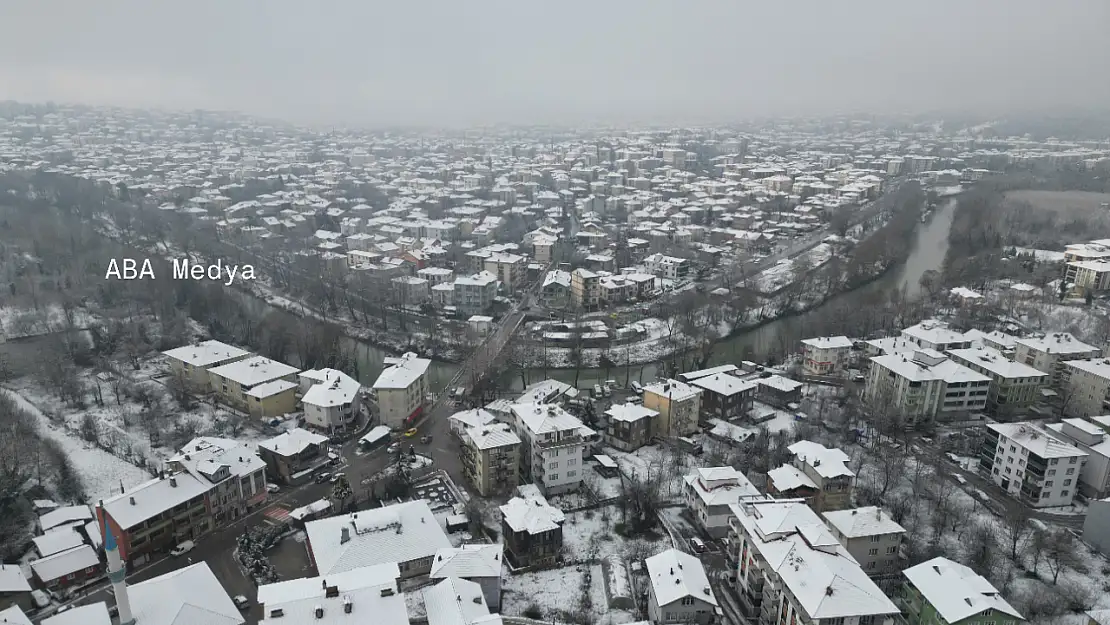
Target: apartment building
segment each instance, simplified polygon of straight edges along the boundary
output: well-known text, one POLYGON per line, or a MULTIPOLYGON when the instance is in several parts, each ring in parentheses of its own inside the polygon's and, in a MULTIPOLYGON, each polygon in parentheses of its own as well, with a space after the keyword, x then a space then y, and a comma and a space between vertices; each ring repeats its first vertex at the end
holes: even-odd
POLYGON ((950 359, 933 349, 921 348, 911 353, 898 353, 870 358, 871 365, 864 391, 864 397, 873 404, 897 409, 903 416, 915 422, 934 420, 945 421, 960 419, 985 410, 992 379, 950 359))
POLYGON ((691 265, 690 261, 682 258, 669 256, 659 253, 648 255, 643 259, 642 263, 647 272, 665 280, 676 281, 684 278, 688 276, 691 265))
POLYGON ((1062 385, 1063 363, 1073 360, 1094 359, 1101 356, 1101 349, 1084 343, 1068 333, 1051 333, 1040 337, 1031 337, 1019 338, 1014 341, 1015 349, 1014 360, 1032 367, 1037 370, 1050 374, 1052 386, 1059 389, 1062 385))
POLYGON ((935 350, 939 352, 943 352, 953 349, 962 349, 971 347, 971 340, 962 333, 951 329, 946 322, 936 320, 925 320, 913 326, 903 329, 900 337, 920 348, 935 350))
POLYGON ((1088 454, 1082 470, 1079 474, 1079 496, 1088 501, 1110 497, 1110 416, 1097 416, 1087 420, 1076 418, 1065 419, 1059 423, 1046 425, 1047 429, 1062 440, 1071 444, 1088 454))
POLYGON ((391 293, 395 301, 403 306, 418 306, 431 301, 431 285, 427 279, 420 277, 408 275, 393 277, 390 282, 391 293))
POLYGON ((846 366, 854 343, 845 336, 835 336, 833 337, 819 337, 802 340, 803 350, 803 369, 806 374, 813 375, 830 375, 843 370, 846 366))
POLYGON ((293 428, 277 436, 258 443, 258 455, 267 466, 267 474, 272 480, 287 484, 299 484, 307 480, 313 470, 327 462, 327 437, 299 428, 293 428))
POLYGON ((572 278, 571 273, 559 270, 553 270, 545 274, 540 293, 540 302, 545 308, 553 310, 561 310, 566 308, 571 300, 571 290, 572 278))
POLYGON ((484 270, 496 276, 507 293, 512 293, 519 289, 525 283, 527 262, 523 256, 509 253, 495 253, 484 260, 484 270))
POLYGON ((756 380, 742 380, 727 373, 718 373, 693 379, 689 384, 702 390, 700 401, 700 415, 703 419, 718 418, 727 421, 744 417, 753 407, 754 401, 759 385, 756 380))
MULTIPOLYGON (((261 625, 279 625, 316 623, 320 625, 333 625, 337 623, 370 621, 377 625, 410 625, 405 596, 398 583, 401 574, 397 563, 391 562, 341 573, 291 579, 258 586, 257 602, 261 609, 261 625)), ((232 621, 212 618, 205 623, 229 623, 232 621)))
POLYGON ((561 406, 551 404, 529 403, 516 403, 511 408, 514 430, 521 440, 519 456, 520 462, 520 482, 534 483, 547 495, 576 490, 581 482, 584 470, 583 458, 588 442, 584 434, 586 429, 580 420, 566 412, 561 406))
POLYGON ((487 425, 469 428, 462 437, 463 445, 461 457, 464 476, 481 496, 486 497, 514 492, 519 482, 519 452, 521 440, 512 430, 509 425, 502 423, 492 423, 487 425))
POLYGON ((427 373, 431 360, 420 358, 413 352, 408 352, 398 358, 387 358, 385 364, 388 365, 379 376, 372 387, 376 391, 381 423, 394 428, 406 427, 423 411, 425 394, 428 392, 427 373))
POLYGON ((698 526, 709 535, 719 539, 727 536, 731 512, 729 506, 746 497, 759 496, 759 492, 743 474, 730 466, 699 468, 685 476, 683 490, 685 504, 698 526))
POLYGON ((663 437, 671 437, 688 436, 698 431, 701 403, 702 390, 678 380, 670 379, 643 386, 643 406, 657 412, 658 416, 654 422, 655 429, 653 435, 663 437))
POLYGON ((937 557, 902 571, 906 582, 900 588, 896 603, 904 610, 904 617, 907 625, 934 625, 941 622, 950 625, 1018 625, 1025 622, 1024 617, 1002 597, 1000 593, 989 581, 966 566, 943 557, 937 557))
POLYGON ((121 558, 131 567, 139 566, 168 551, 185 540, 196 539, 212 530, 214 522, 209 499, 212 484, 185 471, 161 476, 100 502, 95 509, 102 537, 105 531, 112 531, 116 538, 121 558))
POLYGON ((881 509, 875 506, 824 512, 822 516, 835 537, 869 576, 886 575, 900 571, 900 549, 906 530, 881 509))
POLYGON ((184 381, 189 389, 197 393, 206 393, 212 390, 209 369, 239 361, 251 356, 250 352, 213 340, 192 344, 162 352, 169 364, 171 375, 184 381))
MULTIPOLYGON (((304 393, 301 400, 304 411, 306 425, 329 434, 353 426, 357 415, 356 410, 360 404, 358 396, 362 385, 349 375, 335 369, 324 369, 316 372, 322 379, 308 388, 304 393)), ((302 387, 305 375, 301 373, 302 387)))
POLYGON ((503 545, 499 544, 465 544, 458 548, 445 548, 438 551, 435 556, 429 578, 435 580, 453 578, 462 579, 477 584, 486 603, 490 608, 496 610, 500 608, 503 545))
POLYGON ((709 625, 715 622, 719 604, 713 593, 706 571, 697 557, 675 549, 670 549, 645 559, 644 563, 650 584, 648 590, 648 616, 653 624, 709 625))
POLYGON ((276 416, 294 411, 296 407, 295 393, 297 368, 262 356, 253 356, 209 369, 210 387, 222 402, 233 408, 261 417, 276 416))
POLYGON ((1110 413, 1110 359, 1102 358, 1092 358, 1066 361, 1059 363, 1059 386, 1063 395, 1061 399, 1064 413, 1071 416, 1084 417, 1110 413))
POLYGON ((750 618, 758 618, 761 623, 828 623, 891 625, 895 622, 900 610, 877 586, 810 507, 803 500, 780 500, 753 497, 731 505, 733 516, 730 522, 728 561, 736 570, 735 587, 740 599, 740 609, 750 618))
POLYGON ((600 303, 600 275, 583 268, 579 268, 571 272, 571 283, 570 287, 571 303, 574 308, 584 310, 595 310, 600 303))
POLYGON ((1029 423, 994 423, 986 426, 979 456, 979 470, 1010 495, 1035 508, 1070 506, 1079 488, 1078 483, 1088 454, 1076 447, 1057 438, 1039 426, 1029 423))
POLYGON ((183 471, 210 485, 209 506, 214 523, 218 526, 234 521, 259 508, 267 502, 266 475, 266 464, 257 454, 254 448, 234 440, 214 437, 200 437, 192 440, 166 461, 166 469, 175 473, 183 471))
POLYGON ((489 309, 497 295, 498 285, 498 279, 496 275, 486 271, 482 271, 475 274, 456 278, 453 284, 454 303, 460 314, 467 315, 480 314, 489 309))
POLYGON ((563 548, 563 525, 565 521, 564 513, 548 503, 535 485, 522 485, 518 490, 518 495, 499 507, 502 516, 501 531, 504 542, 505 555, 510 565, 517 568, 554 564, 563 548))
POLYGON ((1065 281, 1071 284, 1072 294, 1079 297, 1083 297, 1090 293, 1102 292, 1110 288, 1110 261, 1104 260, 1085 260, 1067 262, 1065 281))
POLYGON ((997 350, 985 346, 962 349, 949 350, 948 355, 956 362, 974 371, 990 378, 985 411, 996 418, 1008 418, 1025 413, 1040 397, 1040 389, 1050 381, 1050 375, 1023 363, 1011 360, 997 350))
POLYGON ((818 513, 849 508, 856 477, 854 472, 848 468, 849 456, 839 449, 826 447, 811 441, 798 441, 787 448, 793 456, 791 464, 781 466, 768 472, 767 494, 780 498, 800 499, 805 501, 818 513))
POLYGON ((605 439, 607 444, 624 451, 633 451, 649 443, 655 430, 653 421, 659 416, 657 411, 638 404, 630 403, 614 404, 605 412, 608 418, 605 439))

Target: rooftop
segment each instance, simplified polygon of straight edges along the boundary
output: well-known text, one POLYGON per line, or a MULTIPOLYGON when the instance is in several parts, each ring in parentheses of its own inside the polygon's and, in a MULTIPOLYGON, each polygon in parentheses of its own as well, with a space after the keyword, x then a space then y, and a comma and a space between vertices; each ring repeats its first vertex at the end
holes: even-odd
POLYGON ((188 345, 163 352, 166 356, 196 367, 207 368, 213 364, 226 361, 235 358, 240 358, 250 355, 249 351, 234 347, 215 340, 208 340, 192 345, 188 345))
POLYGON ((436 552, 430 574, 431 579, 440 579, 450 577, 456 577, 469 579, 476 577, 500 577, 502 570, 502 544, 470 544, 455 548, 443 548, 436 552))
POLYGON ((456 577, 449 577, 432 586, 422 590, 428 625, 493 625, 502 623, 500 615, 490 613, 485 601, 481 586, 477 583, 456 577))
POLYGON ((360 391, 361 385, 357 380, 339 370, 327 369, 324 372, 324 380, 311 386, 302 398, 302 403, 323 407, 331 407, 340 406, 351 403, 360 391))
POLYGON ((844 336, 833 336, 831 337, 819 337, 804 339, 801 342, 805 345, 818 349, 838 349, 851 348, 853 344, 852 340, 844 336))
POLYGON ((10 593, 29 592, 32 590, 21 568, 18 564, 0 564, 0 593, 10 593))
POLYGON ((874 506, 869 506, 848 510, 829 511, 822 514, 828 524, 847 538, 867 537, 871 536, 905 532, 905 528, 893 520, 888 513, 883 512, 881 508, 874 506))
POLYGON ((181 471, 165 477, 157 477, 131 489, 124 493, 105 500, 101 504, 103 508, 122 530, 126 530, 177 506, 207 493, 211 486, 206 480, 202 480, 187 472, 181 471))
POLYGON ((401 563, 433 556, 441 548, 451 546, 449 540, 433 515, 426 501, 421 499, 368 510, 311 521, 305 526, 308 539, 317 568, 321 575, 346 572, 354 569, 387 562, 401 563))
POLYGON ((31 567, 37 577, 44 582, 48 582, 72 573, 78 572, 91 567, 99 568, 101 564, 96 552, 90 545, 81 545, 71 549, 50 555, 31 562, 31 567))
POLYGON ((358 568, 342 573, 335 573, 324 576, 294 579, 260 586, 258 590, 258 603, 264 607, 262 622, 284 625, 314 624, 323 625, 357 625, 368 622, 379 623, 383 625, 407 625, 409 621, 404 595, 398 588, 399 568, 395 561, 358 568))
POLYGON ((997 350, 985 346, 969 348, 949 350, 949 354, 955 358, 976 365, 993 374, 1005 379, 1028 378, 1026 377, 1045 378, 1049 375, 1030 366, 1011 360, 997 350))
POLYGON ((941 557, 937 557, 907 569, 903 573, 909 581, 947 622, 954 623, 989 610, 995 610, 1019 619, 1025 618, 1003 598, 992 584, 966 566, 941 557))
POLYGON ((564 514, 561 510, 550 505, 542 495, 537 492, 525 494, 511 499, 499 508, 505 523, 515 532, 525 531, 531 534, 535 534, 556 529, 562 526, 565 520, 564 514))
POLYGON ((512 430, 507 423, 492 423, 487 425, 468 428, 465 432, 468 440, 478 449, 484 450, 522 443, 520 438, 512 430))
POLYGON ((798 460, 814 468, 817 473, 825 478, 830 478, 842 476, 854 477, 855 473, 847 467, 850 457, 840 449, 834 448, 827 448, 820 444, 812 441, 802 440, 791 445, 787 448, 798 460))
POLYGON ((758 387, 758 383, 754 380, 742 380, 726 373, 718 373, 708 376, 696 378, 689 383, 692 385, 720 395, 731 396, 746 391, 752 390, 758 387))
POLYGON ((209 567, 206 562, 200 562, 130 586, 128 591, 133 615, 138 623, 145 625, 242 625, 245 620, 209 567))
MULTIPOLYGON (((42 620, 40 625, 112 625, 107 606, 104 601, 75 607, 69 610, 42 620)), ((5 622, 0 619, 0 623, 5 622)))
POLYGON ((701 392, 700 388, 695 388, 683 382, 673 379, 669 379, 665 381, 644 385, 644 393, 648 392, 667 398, 672 401, 683 401, 698 396, 701 392))
POLYGON ((1086 457, 1087 453, 1072 445, 1050 434, 1040 427, 1031 423, 990 423, 987 427, 1005 437, 1015 444, 1024 448, 1030 453, 1043 458, 1086 457))
POLYGON ((289 457, 302 452, 312 445, 324 445, 327 441, 326 437, 301 428, 293 428, 277 436, 258 443, 259 449, 266 449, 282 456, 289 457))
POLYGON ((629 403, 628 402, 621 404, 615 404, 605 411, 605 414, 609 416, 613 421, 632 422, 646 418, 652 418, 658 416, 658 411, 643 406, 639 404, 629 403))
POLYGON ((1099 348, 1081 342, 1069 333, 1049 333, 1041 337, 1033 337, 1019 338, 1014 341, 1016 346, 1024 346, 1030 349, 1052 354, 1075 354, 1095 351, 1099 348))
POLYGON ((246 388, 252 387, 270 381, 296 374, 298 369, 286 364, 261 356, 253 357, 216 367, 208 370, 213 374, 235 382, 246 388))
POLYGON ((429 359, 419 358, 414 352, 407 352, 395 361, 389 362, 390 366, 384 369, 372 387, 378 389, 407 389, 425 374, 431 363, 429 359))
POLYGON ((712 591, 705 569, 697 558, 676 549, 670 549, 646 559, 645 564, 657 606, 666 606, 686 597, 693 597, 714 606, 719 605, 712 591))
POLYGON ((725 505, 737 502, 742 497, 747 497, 760 494, 744 474, 729 465, 720 467, 698 468, 685 476, 684 480, 707 506, 714 506, 725 505))

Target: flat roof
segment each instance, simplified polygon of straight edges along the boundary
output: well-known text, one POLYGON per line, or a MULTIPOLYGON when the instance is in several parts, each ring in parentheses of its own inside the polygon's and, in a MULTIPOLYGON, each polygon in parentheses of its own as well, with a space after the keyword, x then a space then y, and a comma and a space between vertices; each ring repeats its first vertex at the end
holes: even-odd
POLYGON ((217 363, 226 361, 230 359, 248 356, 251 352, 214 340, 208 340, 196 344, 175 348, 162 353, 167 356, 193 366, 204 368, 217 363))
POLYGON ((247 388, 295 374, 299 372, 298 368, 261 356, 256 356, 213 368, 209 370, 212 374, 235 382, 247 388))

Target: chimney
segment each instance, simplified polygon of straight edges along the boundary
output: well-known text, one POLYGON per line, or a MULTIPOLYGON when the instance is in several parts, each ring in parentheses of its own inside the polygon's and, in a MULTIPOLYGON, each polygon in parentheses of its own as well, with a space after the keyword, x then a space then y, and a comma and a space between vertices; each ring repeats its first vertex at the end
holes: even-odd
POLYGON ((176 488, 177 484, 176 477, 170 477, 169 481, 170 481, 171 488, 172 487, 176 488))
POLYGON ((349 528, 345 526, 341 528, 341 537, 340 544, 344 544, 350 541, 350 533, 349 528))
POLYGON ((129 499, 130 506, 131 505, 136 505, 136 501, 134 496, 130 496, 129 499))
POLYGON ((386 587, 388 588, 382 588, 380 592, 380 597, 389 597, 394 595, 394 591, 393 588, 386 587))
POLYGON ((352 601, 350 597, 345 595, 343 599, 343 608, 345 613, 350 614, 353 609, 353 605, 352 601))
POLYGON ((476 596, 472 599, 473 603, 480 605, 482 602, 481 596, 476 596))
POLYGON ((326 579, 322 579, 322 588, 326 589, 327 588, 326 579))
POLYGON ((318 605, 317 607, 316 605, 314 612, 316 620, 317 619, 322 619, 324 614, 324 610, 323 607, 318 605))

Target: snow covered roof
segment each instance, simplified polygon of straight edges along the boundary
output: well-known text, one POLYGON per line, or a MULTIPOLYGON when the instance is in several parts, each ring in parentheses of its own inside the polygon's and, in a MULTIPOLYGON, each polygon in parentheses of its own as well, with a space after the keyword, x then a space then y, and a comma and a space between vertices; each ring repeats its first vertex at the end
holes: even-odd
POLYGON ((443 548, 436 552, 430 574, 431 579, 439 579, 451 577, 457 577, 467 579, 478 577, 500 577, 502 568, 502 544, 470 544, 457 548, 443 548))
POLYGON ((521 496, 513 498, 499 508, 504 521, 514 532, 525 531, 531 534, 536 534, 557 529, 565 522, 565 516, 561 510, 550 505, 538 491, 530 492, 520 488, 521 496))
POLYGON ((13 605, 8 608, 0 611, 0 623, 7 625, 32 625, 31 621, 24 613, 18 605, 13 605))
POLYGON ((694 597, 714 606, 718 605, 705 571, 700 561, 693 556, 675 549, 670 549, 646 559, 645 563, 657 605, 661 607, 669 605, 686 597, 694 597))
POLYGON ((211 374, 236 382, 245 389, 295 374, 299 371, 297 368, 262 356, 256 356, 216 367, 209 370, 211 374))
POLYGON ((644 386, 644 392, 650 392, 657 395, 669 398, 672 401, 683 401, 694 397, 700 394, 701 390, 674 379, 669 379, 665 381, 649 384, 644 386))
POLYGON ((521 439, 512 431, 508 424, 500 423, 494 423, 483 426, 474 427, 466 429, 466 437, 476 448, 481 450, 497 448, 521 443, 521 439))
POLYGON ((869 506, 853 509, 824 512, 823 515, 827 523, 847 538, 854 538, 905 532, 905 528, 893 520, 888 513, 884 513, 881 509, 875 506, 869 506))
POLYGON ((230 359, 248 356, 251 352, 214 340, 209 340, 192 345, 188 345, 162 352, 166 356, 196 367, 206 368, 213 364, 226 361, 230 359))
POLYGON ((211 483, 217 483, 213 476, 222 465, 228 467, 228 477, 244 477, 265 468, 265 462, 258 457, 256 450, 236 440, 216 437, 198 437, 183 446, 179 452, 167 460, 167 462, 211 483))
POLYGON ((306 524, 306 533, 319 572, 323 575, 346 572, 354 569, 385 562, 404 562, 431 557, 441 548, 451 546, 447 536, 433 515, 425 500, 421 499, 369 510, 312 521, 306 524))
POLYGON ((690 382, 693 385, 711 392, 728 397, 742 392, 755 389, 759 384, 753 380, 742 380, 726 373, 718 373, 713 375, 697 378, 690 382))
POLYGON ((500 614, 491 614, 485 602, 481 586, 477 583, 453 577, 449 577, 431 587, 424 588, 422 592, 427 616, 428 625, 493 625, 502 623, 500 614))
POLYGON ((112 621, 109 615, 107 605, 102 601, 96 603, 75 607, 69 610, 42 620, 41 625, 111 625, 112 621))
POLYGON ((512 412, 532 435, 565 432, 569 430, 577 431, 584 426, 579 419, 568 413, 560 406, 552 404, 530 403, 518 403, 512 405, 512 412))
POLYGON ((966 566, 941 557, 937 557, 907 569, 903 573, 909 581, 947 622, 954 623, 989 610, 996 610, 1019 619, 1025 618, 1004 599, 990 582, 966 566))
POLYGON ((84 522, 93 519, 94 515, 90 506, 86 505, 76 505, 58 508, 40 516, 39 521, 40 529, 45 532, 55 527, 68 523, 79 521, 84 522))
POLYGON ((947 345, 951 343, 961 343, 965 341, 962 333, 950 329, 946 322, 930 319, 921 322, 913 326, 903 329, 901 333, 903 337, 932 345, 947 345))
POLYGON ((128 592, 133 615, 137 622, 146 625, 243 625, 244 618, 213 573, 206 562, 200 562, 145 581, 129 585, 128 592))
POLYGON ((8 593, 31 592, 31 588, 20 566, 16 564, 0 564, 0 593, 8 593))
POLYGON ((1086 457, 1088 454, 1077 447, 1053 436, 1040 427, 1031 423, 991 423, 987 427, 1003 436, 1011 442, 1042 458, 1086 457))
POLYGON ((768 477, 777 492, 784 492, 801 487, 816 489, 817 487, 816 483, 800 470, 792 465, 784 465, 768 471, 768 477))
POLYGON ((775 374, 765 378, 760 378, 756 380, 758 384, 769 387, 782 392, 791 392, 804 386, 804 383, 775 374))
POLYGON ((424 375, 430 365, 430 360, 417 357, 416 353, 408 352, 398 358, 386 362, 392 366, 385 368, 374 383, 373 388, 378 389, 406 389, 424 375))
POLYGON ((1042 372, 1028 365, 1011 360, 1000 352, 990 347, 981 346, 970 348, 949 350, 948 353, 954 358, 978 367, 1002 378, 1008 379, 1030 377, 1041 378, 1048 377, 1047 373, 1042 372))
POLYGON ((457 412, 447 418, 457 422, 464 428, 469 428, 483 426, 496 421, 496 417, 492 414, 481 407, 457 412))
POLYGON ((707 506, 725 505, 737 502, 741 497, 750 496, 756 496, 760 494, 743 473, 730 466, 722 466, 696 469, 684 477, 685 482, 707 506))
POLYGON ((802 440, 791 445, 787 448, 799 460, 814 468, 817 473, 825 478, 831 478, 841 476, 855 477, 855 473, 848 468, 846 463, 850 461, 850 457, 840 449, 834 448, 827 448, 820 444, 810 441, 802 440))
POLYGON ((95 549, 99 550, 103 545, 103 538, 101 532, 99 521, 93 520, 84 525, 84 532, 89 541, 95 549))
POLYGON ((124 493, 103 501, 102 507, 123 530, 128 529, 205 493, 211 488, 211 484, 187 472, 180 472, 171 476, 155 478, 124 493))
POLYGON ((30 564, 37 577, 45 583, 72 573, 78 572, 90 567, 100 567, 100 561, 95 551, 88 545, 83 545, 36 560, 30 564))
POLYGON ((302 399, 302 403, 323 407, 341 406, 352 402, 357 395, 361 388, 361 384, 354 378, 340 371, 332 370, 325 370, 325 379, 319 383, 313 385, 304 395, 302 399))
POLYGON ((258 443, 259 449, 265 449, 286 457, 300 453, 312 445, 321 445, 327 442, 326 437, 301 428, 293 428, 277 436, 258 443))
POLYGON ((682 373, 678 377, 683 381, 688 383, 700 378, 720 373, 729 373, 738 369, 736 365, 730 364, 726 364, 705 369, 682 373))
POLYGON ((658 416, 658 411, 633 403, 627 402, 623 404, 615 404, 605 411, 605 414, 609 416, 613 421, 628 422, 632 422, 646 418, 652 418, 658 416))
POLYGON ((301 578, 263 585, 258 588, 258 603, 264 607, 262 623, 289 624, 311 623, 325 625, 371 622, 387 625, 405 625, 409 623, 404 595, 398 588, 399 569, 396 561, 358 568, 346 572, 317 577, 301 578), (321 618, 316 617, 317 608, 324 609, 321 618), (350 613, 345 612, 347 603, 350 605, 350 613))
POLYGON ((297 384, 287 380, 279 379, 259 384, 249 389, 246 393, 248 396, 263 399, 297 388, 297 384))
POLYGON ((75 526, 69 525, 52 530, 34 538, 33 542, 41 558, 74 548, 84 543, 84 539, 76 530, 75 526))
POLYGON ((1083 343, 1069 333, 1050 333, 1040 338, 1031 337, 1019 338, 1014 341, 1016 346, 1024 346, 1030 349, 1051 354, 1068 354, 1085 353, 1095 351, 1096 347, 1083 343))
POLYGON ((817 337, 805 339, 801 341, 804 345, 819 349, 838 349, 851 348, 853 344, 852 340, 842 335, 841 336, 823 337, 817 337))

